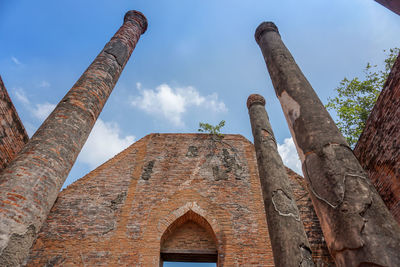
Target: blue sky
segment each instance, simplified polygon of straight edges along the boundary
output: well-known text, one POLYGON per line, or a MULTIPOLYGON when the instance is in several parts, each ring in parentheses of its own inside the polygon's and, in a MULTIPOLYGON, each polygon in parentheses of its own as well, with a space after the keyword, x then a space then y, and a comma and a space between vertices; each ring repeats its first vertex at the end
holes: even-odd
POLYGON ((399 33, 400 21, 398 16, 371 0, 359 0, 259 1, 213 0, 171 1, 105 1, 97 0, 21 1, 0 0, 0 73, 23 122, 31 136, 49 113, 75 82, 120 26, 125 12, 133 8, 144 13, 149 23, 149 28, 141 38, 135 50, 65 184, 70 184, 135 141, 150 133, 157 132, 196 132, 200 121, 215 124, 224 119, 227 123, 222 132, 241 134, 253 141, 245 102, 251 93, 261 93, 267 100, 266 106, 284 161, 291 167, 300 172, 297 156, 279 103, 275 96, 262 55, 253 37, 256 27, 263 21, 274 21, 279 28, 283 40, 324 103, 334 94, 334 89, 344 77, 359 76, 368 61, 378 63, 384 61, 383 49, 399 46, 399 33))
MULTIPOLYGON (((256 27, 263 21, 274 21, 279 28, 283 40, 324 103, 334 94, 334 89, 342 78, 358 76, 368 61, 378 63, 383 61, 385 48, 399 47, 400 17, 371 0, 318 0, 300 1, 290 0, 272 1, 202 0, 182 1, 114 0, 56 1, 0 0, 0 73, 23 122, 31 136, 49 113, 75 82, 119 27, 126 11, 134 8, 144 13, 149 23, 149 29, 142 37, 104 109, 89 139, 65 183, 70 184, 135 141, 150 133, 157 132, 196 132, 200 121, 215 124, 224 119, 227 125, 222 132, 241 134, 253 141, 245 102, 251 93, 261 93, 267 100, 266 107, 285 163, 300 173, 297 157, 280 105, 276 98, 260 51, 253 37, 256 27)), ((182 264, 171 264, 167 266, 189 266, 182 264)))

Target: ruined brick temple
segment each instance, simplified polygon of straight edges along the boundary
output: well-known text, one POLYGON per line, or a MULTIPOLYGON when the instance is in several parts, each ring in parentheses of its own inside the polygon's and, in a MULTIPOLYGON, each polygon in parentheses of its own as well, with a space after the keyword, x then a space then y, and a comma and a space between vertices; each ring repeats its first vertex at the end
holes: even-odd
POLYGON ((0 164, 0 266, 161 266, 166 261, 214 262, 221 266, 400 266, 400 178, 399 174, 400 128, 400 57, 396 62, 353 154, 282 41, 277 27, 272 22, 264 22, 256 30, 255 37, 263 55, 302 162, 304 178, 284 166, 277 152, 276 143, 262 96, 253 94, 246 100, 255 144, 240 135, 228 134, 222 137, 206 134, 149 134, 60 192, 63 183, 140 37, 147 30, 147 20, 139 11, 128 11, 125 16, 123 24, 30 140, 0 78, 0 164))
MULTIPOLYGON (((222 266, 273 266, 273 259, 263 205, 254 149, 251 143, 240 135, 226 135, 222 142, 217 142, 203 134, 152 134, 143 138, 66 189, 60 194, 47 219, 29 256, 28 266, 41 266, 49 262, 56 264, 93 265, 101 265, 158 266, 160 258, 166 260, 184 260, 217 262, 222 266)), ((290 172, 297 199, 307 221, 309 232, 314 236, 313 247, 319 253, 317 261, 325 261, 328 253, 323 243, 316 216, 312 211, 300 178, 297 174, 290 172)))

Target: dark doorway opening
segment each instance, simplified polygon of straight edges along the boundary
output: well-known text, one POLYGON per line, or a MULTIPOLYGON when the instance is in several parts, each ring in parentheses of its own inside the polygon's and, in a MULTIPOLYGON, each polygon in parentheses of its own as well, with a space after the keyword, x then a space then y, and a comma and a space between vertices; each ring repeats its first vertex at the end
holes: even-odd
POLYGON ((186 251, 182 253, 175 253, 161 252, 161 253, 160 257, 162 261, 167 262, 189 262, 210 263, 216 263, 218 259, 217 253, 204 253, 188 252, 186 251))
POLYGON ((215 267, 218 265, 215 263, 207 263, 189 262, 165 262, 163 266, 166 267, 215 267))
POLYGON ((190 210, 177 219, 166 229, 161 238, 160 251, 160 266, 171 267, 184 267, 188 266, 203 267, 216 267, 218 260, 217 238, 211 226, 206 219, 194 212, 190 210))

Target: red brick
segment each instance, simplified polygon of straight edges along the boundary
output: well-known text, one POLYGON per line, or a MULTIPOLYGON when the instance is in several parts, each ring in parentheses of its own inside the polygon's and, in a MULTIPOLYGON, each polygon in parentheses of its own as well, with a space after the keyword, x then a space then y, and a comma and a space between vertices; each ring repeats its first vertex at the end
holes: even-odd
POLYGON ((10 98, 2 80, 0 75, 0 170, 5 168, 14 158, 22 148, 27 142, 29 138, 24 127, 12 102, 10 98))
POLYGON ((379 97, 367 121, 366 126, 353 152, 359 160, 364 169, 367 171, 372 182, 388 208, 400 225, 400 57, 398 57, 379 97))

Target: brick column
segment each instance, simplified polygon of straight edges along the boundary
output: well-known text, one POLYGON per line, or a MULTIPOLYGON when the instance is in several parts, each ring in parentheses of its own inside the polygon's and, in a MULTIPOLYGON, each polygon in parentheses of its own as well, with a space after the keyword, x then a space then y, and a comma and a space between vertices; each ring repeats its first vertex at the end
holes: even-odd
POLYGON ((283 43, 276 26, 270 22, 264 22, 256 29, 255 38, 263 53, 277 96, 280 101, 302 163, 303 172, 308 183, 310 194, 324 234, 328 247, 338 266, 400 266, 400 228, 389 212, 333 121, 309 83, 302 73, 288 50, 283 43))
POLYGON ((0 266, 17 266, 24 261, 35 238, 57 196, 59 191, 88 136, 106 101, 110 94, 141 35, 146 31, 147 21, 142 13, 135 11, 128 11, 125 16, 123 24, 92 63, 41 126, 15 159, 0 175, 0 266))
POLYGON ((275 266, 289 267, 308 266, 314 266, 311 255, 310 247, 293 194, 286 171, 281 158, 277 150, 277 145, 269 120, 268 115, 265 109, 265 100, 261 95, 253 94, 248 97, 247 102, 257 158, 258 168, 269 232, 274 258, 275 266))

